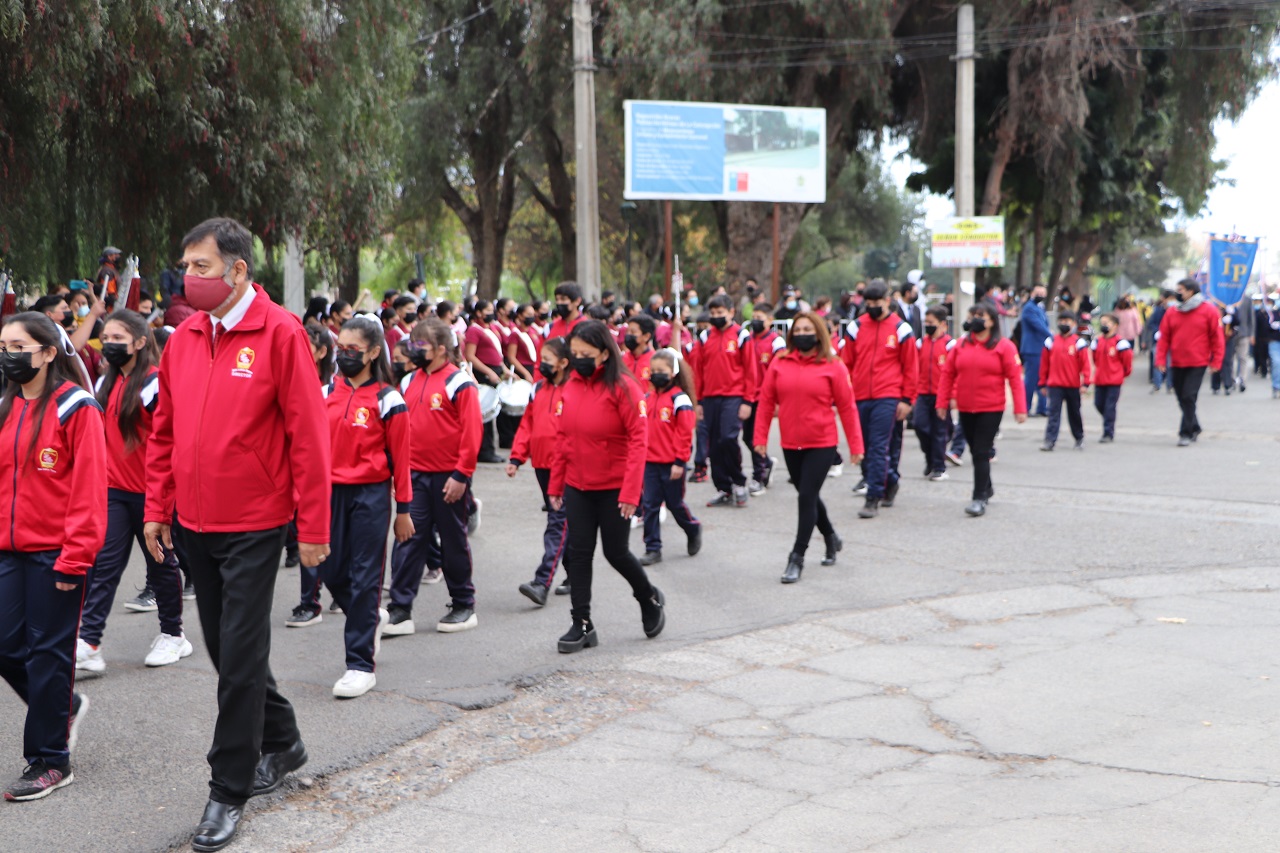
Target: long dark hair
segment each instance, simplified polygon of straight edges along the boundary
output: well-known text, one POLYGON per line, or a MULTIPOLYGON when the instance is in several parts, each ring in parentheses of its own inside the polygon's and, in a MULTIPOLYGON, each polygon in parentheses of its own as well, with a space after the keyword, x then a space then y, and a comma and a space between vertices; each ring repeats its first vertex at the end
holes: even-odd
POLYGON ((368 348, 378 347, 380 352, 377 358, 372 359, 369 364, 372 377, 381 384, 396 385, 390 367, 389 356, 384 333, 380 323, 365 315, 357 315, 343 324, 342 331, 351 331, 359 335, 368 348))
POLYGON ((455 337, 452 327, 442 319, 438 317, 428 317, 420 321, 415 325, 411 334, 410 340, 414 342, 429 343, 434 347, 444 349, 446 354, 446 363, 458 364, 460 359, 453 341, 455 337))
POLYGON ((576 325, 568 337, 568 342, 577 339, 592 347, 609 353, 609 357, 603 364, 603 380, 610 391, 615 390, 623 376, 631 377, 631 373, 622 362, 622 357, 614 335, 603 321, 589 320, 576 325))
MULTIPOLYGON (((127 379, 118 415, 118 425, 124 440, 126 449, 132 451, 141 443, 138 427, 141 404, 141 392, 149 377, 150 370, 158 361, 158 352, 147 321, 139 313, 126 309, 118 308, 111 313, 105 324, 119 323, 134 341, 142 339, 147 343, 136 352, 134 367, 127 379)), ((113 389, 121 374, 121 369, 108 364, 96 396, 99 403, 105 411, 113 389)))
POLYGON ((322 385, 326 385, 331 381, 335 368, 333 338, 328 329, 318 322, 313 320, 306 323, 304 327, 314 348, 325 350, 326 354, 317 364, 319 379, 322 385))
MULTIPOLYGON (((39 426, 42 422, 50 400, 54 398, 56 391, 68 381, 86 389, 81 368, 76 362, 78 357, 71 348, 70 342, 56 325, 45 314, 37 312, 23 312, 7 318, 3 324, 4 328, 13 323, 20 324, 31 338, 45 349, 53 349, 56 355, 47 363, 44 387, 38 400, 28 452, 29 459, 35 455, 39 441, 39 426)), ((0 425, 6 421, 12 410, 14 398, 21 393, 21 385, 15 382, 8 382, 0 402, 0 425)))
POLYGON ((975 303, 969 310, 970 315, 979 312, 983 313, 987 322, 986 329, 991 333, 984 345, 989 350, 994 349, 1002 338, 998 310, 993 302, 984 299, 975 303))

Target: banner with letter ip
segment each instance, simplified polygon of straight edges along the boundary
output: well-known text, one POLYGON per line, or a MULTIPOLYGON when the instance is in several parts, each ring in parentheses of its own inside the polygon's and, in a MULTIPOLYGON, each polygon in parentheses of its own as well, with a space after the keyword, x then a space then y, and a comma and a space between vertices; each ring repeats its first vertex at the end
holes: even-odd
POLYGON ((1209 295, 1227 305, 1233 305, 1242 298, 1250 278, 1258 246, 1256 241, 1235 240, 1215 237, 1210 241, 1209 284, 1209 295))
POLYGON ((826 178, 826 113, 824 109, 705 103, 625 100, 625 199, 700 200, 817 203, 825 202, 826 178))
POLYGON ((1003 216, 988 217, 953 217, 934 223, 931 227, 931 265, 935 268, 989 268, 1005 266, 1004 227, 1003 216))

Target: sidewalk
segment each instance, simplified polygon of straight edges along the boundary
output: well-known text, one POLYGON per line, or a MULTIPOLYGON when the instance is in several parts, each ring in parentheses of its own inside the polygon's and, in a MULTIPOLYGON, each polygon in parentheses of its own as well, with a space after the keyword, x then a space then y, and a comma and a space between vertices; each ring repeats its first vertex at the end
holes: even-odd
POLYGON ((1280 567, 1148 575, 939 598, 876 609, 847 612, 713 640, 592 670, 587 654, 571 661, 580 668, 519 689, 513 702, 462 718, 361 768, 333 777, 246 822, 236 850, 527 851, 1272 851, 1280 848, 1280 748, 1275 724, 1280 703, 1280 567))

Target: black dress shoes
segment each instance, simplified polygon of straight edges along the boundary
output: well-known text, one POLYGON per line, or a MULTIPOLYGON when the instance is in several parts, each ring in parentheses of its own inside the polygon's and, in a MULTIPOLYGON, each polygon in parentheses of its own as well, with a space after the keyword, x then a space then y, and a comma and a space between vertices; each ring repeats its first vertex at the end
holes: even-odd
POLYGON ((289 748, 281 752, 269 753, 263 755, 256 769, 252 796, 258 796, 273 792, 278 789, 286 776, 305 765, 308 759, 305 746, 300 738, 289 748))
POLYGON ((210 800, 206 807, 192 842, 192 848, 201 853, 221 850, 233 840, 243 813, 243 807, 226 804, 210 800))

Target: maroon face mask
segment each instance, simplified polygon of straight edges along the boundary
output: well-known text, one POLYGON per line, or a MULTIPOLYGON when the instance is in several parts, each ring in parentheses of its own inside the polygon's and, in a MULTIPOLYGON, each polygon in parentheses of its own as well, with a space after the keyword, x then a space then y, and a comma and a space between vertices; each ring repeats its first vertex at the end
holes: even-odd
POLYGON ((227 283, 223 277, 203 277, 186 274, 184 278, 185 296, 190 305, 198 310, 213 311, 219 308, 230 299, 234 291, 234 286, 227 283))

